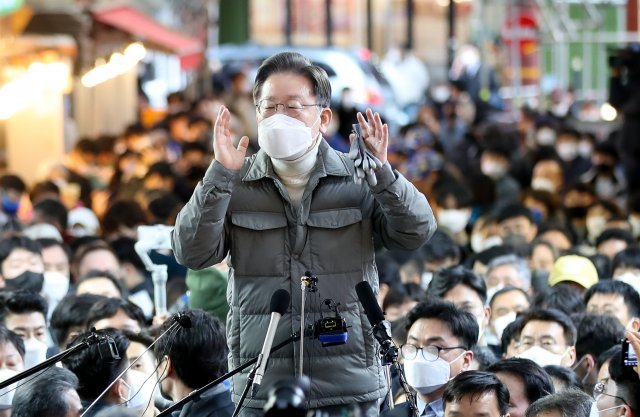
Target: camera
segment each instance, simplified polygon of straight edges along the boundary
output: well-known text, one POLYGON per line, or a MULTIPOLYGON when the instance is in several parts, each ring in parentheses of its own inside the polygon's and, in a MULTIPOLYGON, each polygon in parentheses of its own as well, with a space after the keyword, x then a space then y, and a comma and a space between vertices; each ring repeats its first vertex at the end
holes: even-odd
POLYGON ((628 339, 622 339, 622 356, 623 366, 630 367, 634 367, 638 366, 638 359, 633 348, 628 339))

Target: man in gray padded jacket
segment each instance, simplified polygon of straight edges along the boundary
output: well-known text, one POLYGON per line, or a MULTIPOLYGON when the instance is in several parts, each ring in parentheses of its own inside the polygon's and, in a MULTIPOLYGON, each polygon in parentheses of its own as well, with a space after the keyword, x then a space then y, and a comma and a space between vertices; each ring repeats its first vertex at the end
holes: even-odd
MULTIPOLYGON (((274 345, 300 329, 301 307, 301 278, 307 270, 316 275, 319 297, 340 303, 340 313, 349 327, 347 344, 322 348, 320 341, 307 339, 304 344, 304 373, 312 379, 308 406, 337 416, 343 406, 358 404, 365 416, 377 416, 379 400, 388 392, 370 326, 356 295, 355 285, 365 279, 377 292, 378 278, 374 260, 374 234, 386 248, 413 250, 421 246, 437 229, 433 214, 425 196, 387 163, 388 127, 370 109, 357 116, 368 150, 384 164, 375 170, 376 186, 354 182, 354 163, 349 157, 330 148, 322 135, 328 129, 332 115, 330 108, 331 90, 327 74, 299 53, 283 52, 267 58, 258 70, 253 91, 259 135, 260 152, 245 158, 249 139, 243 136, 236 147, 230 133, 230 112, 223 107, 216 118, 213 142, 215 159, 177 219, 172 239, 175 255, 180 263, 192 269, 201 269, 227 259, 229 267, 227 334, 229 350, 229 368, 233 369, 260 353, 270 318, 270 299, 276 289, 286 289, 291 295, 291 304, 279 323, 274 345)), ((241 416, 260 416, 270 387, 278 380, 296 375, 299 361, 299 343, 294 343, 272 354, 259 393, 244 403, 241 416)), ((308 298, 305 308, 309 323, 319 318, 323 303, 308 298)), ((234 402, 238 401, 246 381, 247 372, 234 376, 232 392, 234 402)))

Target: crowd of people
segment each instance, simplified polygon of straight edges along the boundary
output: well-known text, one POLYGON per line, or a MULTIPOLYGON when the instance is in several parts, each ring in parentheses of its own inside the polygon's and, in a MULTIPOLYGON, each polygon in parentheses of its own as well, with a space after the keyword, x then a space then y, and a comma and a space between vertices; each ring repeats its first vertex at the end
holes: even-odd
MULTIPOLYGON (((474 103, 454 84, 443 101, 426 96, 411 124, 391 130, 386 153, 378 152, 396 170, 377 174, 379 183, 371 186, 373 196, 331 184, 314 192, 314 202, 324 201, 323 216, 310 217, 305 205, 311 197, 291 177, 284 187, 235 186, 233 201, 229 187, 245 157, 259 155, 250 182, 286 173, 286 165, 260 165, 260 121, 266 120, 281 107, 296 110, 295 103, 257 104, 264 88, 276 88, 278 69, 265 75, 252 96, 244 74, 232 74, 225 92, 190 103, 182 92, 169 95, 167 117, 153 126, 132 125, 118 137, 81 138, 60 164, 39 168, 42 180, 32 185, 12 174, 1 175, 0 304, 0 382, 66 349, 87 345, 55 366, 0 390, 0 416, 153 416, 260 352, 263 335, 249 329, 267 328, 270 290, 252 286, 257 277, 300 276, 306 270, 280 252, 290 251, 313 264, 320 280, 346 277, 352 285, 363 279, 379 283, 378 301, 389 322, 410 391, 405 393, 397 373, 388 388, 372 369, 378 360, 356 299, 337 283, 322 287, 323 295, 342 303, 350 337, 346 347, 309 348, 327 357, 304 370, 313 384, 328 372, 371 379, 367 394, 353 400, 383 416, 412 415, 407 398, 415 397, 418 416, 505 416, 518 417, 571 416, 640 416, 640 381, 638 368, 624 364, 623 354, 640 353, 640 199, 621 166, 616 132, 604 137, 575 129, 569 114, 524 107, 515 126, 475 118, 474 103), (159 250, 150 253, 153 263, 168 265, 167 300, 170 314, 159 316, 154 310, 152 277, 135 250, 139 225, 175 225, 174 252, 159 250), (307 211, 310 245, 293 247, 302 232, 289 225, 291 240, 281 241, 287 220, 274 215, 283 205, 268 198, 286 188, 292 201, 286 218, 307 211), (375 220, 365 223, 362 212, 347 208, 330 214, 331 199, 360 206, 375 220), (355 236, 362 248, 347 253, 355 236), (623 351, 622 339, 631 340, 630 352, 623 351), (438 227, 429 224, 432 208, 438 227), (262 212, 261 200, 272 205, 262 212), (376 262, 366 254, 370 245, 376 262), (413 244, 433 233, 424 244, 413 244)), ((349 128, 356 122, 384 138, 383 120, 369 112, 360 117, 346 90, 340 103, 320 103, 321 134, 336 151, 349 152, 349 128)), ((242 388, 228 380, 210 389, 171 415, 230 417, 242 388)), ((303 405, 338 406, 353 387, 322 385, 308 386, 303 405)), ((326 159, 326 175, 343 175, 339 159, 331 160, 323 141, 314 145, 326 159)), ((293 350, 271 359, 276 367, 295 356, 293 350)), ((265 402, 250 401, 245 413, 265 402)), ((343 412, 359 415, 359 408, 343 412)))

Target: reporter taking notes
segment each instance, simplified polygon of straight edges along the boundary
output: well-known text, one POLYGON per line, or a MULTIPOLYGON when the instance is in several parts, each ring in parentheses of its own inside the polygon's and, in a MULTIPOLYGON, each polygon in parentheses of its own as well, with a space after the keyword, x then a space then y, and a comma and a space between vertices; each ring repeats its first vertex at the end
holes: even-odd
MULTIPOLYGON (((370 327, 355 293, 355 284, 366 279, 377 293, 378 278, 374 262, 374 236, 388 248, 417 249, 428 239, 437 227, 426 197, 387 163, 388 127, 370 110, 357 116, 366 148, 383 166, 374 169, 375 182, 354 183, 354 161, 329 147, 323 136, 331 121, 330 99, 331 93, 327 74, 299 53, 284 52, 266 59, 257 73, 253 92, 261 151, 247 158, 248 137, 242 137, 236 147, 230 133, 230 112, 222 106, 215 122, 213 142, 215 159, 177 219, 171 244, 179 262, 192 269, 200 269, 219 262, 229 255, 229 274, 227 335, 230 352, 229 368, 233 369, 260 353, 270 316, 269 295, 281 288, 291 292, 291 305, 280 321, 274 343, 279 343, 299 328, 301 305, 300 278, 306 270, 312 270, 318 278, 318 289, 322 296, 342 303, 341 314, 350 326, 348 343, 323 349, 318 341, 305 342, 304 374, 311 376, 309 407, 328 409, 358 402, 366 417, 378 414, 378 401, 387 391, 370 327)), ((299 358, 294 344, 272 354, 262 384, 267 386, 284 377, 293 375, 299 358)), ((247 400, 240 416, 260 415, 266 399, 266 390, 260 390, 255 398, 247 400)), ((246 380, 246 372, 233 377, 233 401, 238 401, 246 380)), ((304 312, 320 317, 320 306, 308 303, 304 312)))

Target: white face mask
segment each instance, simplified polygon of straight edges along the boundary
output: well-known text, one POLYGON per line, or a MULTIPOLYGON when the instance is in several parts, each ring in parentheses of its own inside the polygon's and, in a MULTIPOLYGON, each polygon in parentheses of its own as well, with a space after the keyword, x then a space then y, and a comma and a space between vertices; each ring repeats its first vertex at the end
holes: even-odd
POLYGON ((493 328, 495 335, 498 340, 501 340, 504 329, 511 323, 516 320, 516 312, 511 312, 499 317, 498 317, 493 320, 493 328))
POLYGON ((444 228, 448 230, 453 233, 458 233, 464 230, 469 220, 471 214, 469 210, 459 209, 443 209, 438 211, 438 223, 444 228))
POLYGON ((538 130, 536 134, 536 142, 541 146, 550 146, 555 144, 556 138, 556 134, 554 130, 550 128, 545 127, 538 130))
POLYGON ((24 361, 25 370, 26 369, 30 368, 42 362, 46 359, 46 353, 48 348, 46 344, 34 338, 26 339, 24 341, 25 350, 24 361))
POLYGON ((550 365, 561 365, 562 360, 568 351, 568 349, 562 354, 556 354, 545 349, 539 346, 534 346, 519 354, 515 356, 521 358, 529 359, 536 363, 542 367, 550 365))
POLYGON ((492 161, 488 161, 481 164, 481 170, 484 175, 486 175, 492 179, 496 180, 501 178, 505 175, 507 171, 507 167, 503 164, 497 163, 492 161))
POLYGON ((471 248, 473 249, 474 253, 478 253, 483 251, 494 246, 498 246, 502 244, 502 239, 498 236, 490 236, 486 238, 478 233, 471 235, 470 242, 471 248))
POLYGON ((53 302, 57 304, 67 293, 70 283, 69 277, 55 271, 47 271, 43 273, 44 278, 43 287, 41 293, 51 304, 53 302))
POLYGON ((144 410, 151 401, 152 405, 155 397, 154 393, 154 389, 156 385, 156 379, 140 371, 134 370, 128 370, 128 379, 129 383, 124 382, 129 388, 129 393, 126 405, 129 408, 144 410))
POLYGON ((552 192, 552 193, 556 191, 556 187, 552 181, 550 179, 542 177, 536 177, 532 179, 531 184, 531 188, 535 190, 552 192))
POLYGON ((607 219, 603 216, 592 216, 587 218, 586 223, 587 230, 588 232, 589 238, 593 241, 604 231, 606 224, 607 219))
POLYGON ((258 126, 258 133, 259 145, 271 158, 285 160, 294 160, 300 157, 311 147, 313 140, 311 133, 311 128, 307 126, 301 121, 283 114, 277 113, 261 121, 258 126))
POLYGON ((578 146, 578 154, 584 158, 590 158, 593 150, 593 146, 592 145, 589 141, 581 141, 578 146))
POLYGON ((616 186, 611 178, 607 178, 597 177, 595 184, 595 191, 597 196, 603 199, 610 199, 616 196, 616 186))
POLYGON ((631 215, 628 218, 629 223, 630 223, 633 236, 637 238, 640 237, 640 217, 639 217, 631 215))
POLYGON ((630 271, 627 271, 622 274, 615 277, 614 276, 614 280, 623 282, 630 285, 631 286, 637 291, 640 293, 640 276, 639 276, 634 273, 630 271))
MULTIPOLYGON (((4 388, 0 389, 0 410, 3 410, 11 408, 16 386, 16 382, 4 388)), ((0 368, 0 382, 8 379, 18 374, 18 372, 5 368, 0 368)))
POLYGON ((427 271, 426 271, 422 273, 421 280, 421 285, 423 289, 426 289, 431 281, 433 277, 433 272, 427 271))
MULTIPOLYGON (((422 394, 429 394, 441 388, 449 382, 450 378, 450 363, 439 357, 434 361, 427 361, 419 352, 414 360, 405 360, 404 365, 406 375, 407 383, 422 394)), ((460 358, 464 353, 452 361, 453 363, 460 358)))
POLYGON ((563 161, 568 162, 574 160, 578 155, 578 146, 574 143, 570 143, 564 142, 556 145, 556 149, 559 156, 563 161))

